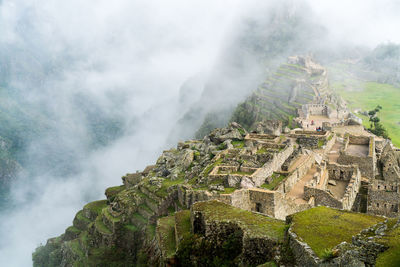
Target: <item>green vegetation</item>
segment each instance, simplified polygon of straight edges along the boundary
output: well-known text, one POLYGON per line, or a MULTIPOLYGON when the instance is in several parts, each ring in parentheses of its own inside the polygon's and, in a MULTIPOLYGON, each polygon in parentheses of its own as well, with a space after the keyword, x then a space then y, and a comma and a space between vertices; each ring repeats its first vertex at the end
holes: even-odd
POLYGON ((375 109, 368 112, 369 122, 370 122, 370 126, 369 130, 376 135, 379 136, 386 138, 388 138, 387 130, 386 130, 380 122, 380 118, 378 116, 379 111, 383 110, 382 109, 382 108, 379 104, 375 109))
POLYGON ((218 145, 217 148, 219 150, 223 150, 227 149, 227 144, 226 143, 222 143, 218 145))
POLYGON ((104 234, 108 234, 111 235, 112 233, 103 222, 101 216, 98 216, 95 221, 95 225, 97 230, 98 230, 104 234))
POLYGON ((292 228, 295 233, 307 243, 320 258, 327 256, 325 251, 328 251, 340 243, 344 241, 351 243, 352 237, 357 234, 363 229, 367 228, 379 222, 384 221, 384 218, 365 214, 348 212, 320 206, 293 215, 292 228))
POLYGON ((242 140, 240 141, 232 141, 232 144, 234 148, 243 148, 244 146, 244 141, 242 140))
POLYGON ((376 266, 379 267, 393 267, 400 266, 400 227, 398 227, 388 231, 385 236, 381 237, 383 238, 378 241, 384 245, 389 247, 389 249, 378 255, 376 262, 376 266))
POLYGON ((284 222, 279 220, 257 214, 253 213, 249 211, 240 209, 218 201, 209 201, 205 202, 198 202, 194 204, 194 209, 202 212, 206 220, 215 220, 221 222, 231 222, 234 220, 241 225, 242 229, 248 231, 249 236, 266 236, 270 238, 274 239, 278 241, 283 241, 284 235, 287 228, 284 222))
POLYGON ((175 213, 176 233, 179 238, 178 239, 187 235, 190 234, 191 230, 190 214, 190 210, 183 210, 175 213))
POLYGON ((272 175, 272 179, 271 183, 265 183, 261 185, 261 187, 270 190, 275 190, 278 185, 287 177, 283 175, 278 173, 273 173, 272 175))
POLYGON ((220 192, 222 194, 230 194, 234 192, 237 188, 230 187, 226 187, 225 186, 224 191, 220 192))
POLYGON ((206 167, 203 172, 203 173, 206 177, 214 168, 215 167, 221 164, 222 163, 222 159, 218 159, 218 160, 211 164, 206 167))
POLYGON ((105 208, 107 205, 107 200, 101 200, 97 201, 91 202, 85 205, 84 208, 85 209, 91 210, 93 212, 97 214, 100 214, 103 208, 105 208))
POLYGON ((123 185, 119 186, 117 186, 108 188, 106 189, 105 194, 107 197, 108 198, 112 201, 118 193, 125 189, 125 186, 123 185))
MULTIPOLYGON (((347 100, 351 109, 361 108, 363 110, 370 110, 375 108, 377 104, 378 104, 384 108, 380 111, 380 121, 387 131, 393 142, 396 146, 400 146, 400 116, 399 118, 400 110, 400 105, 399 101, 400 97, 400 89, 391 85, 373 82, 362 83, 363 87, 363 90, 351 91, 345 89, 346 83, 334 83, 334 86, 339 94, 345 99, 347 100)), ((369 127, 369 117, 357 114, 364 122, 364 126, 369 127)))
POLYGON ((319 139, 318 142, 318 148, 321 148, 325 143, 326 142, 322 139, 319 139))
POLYGON ((166 216, 168 217, 163 217, 158 220, 157 229, 156 231, 160 238, 160 243, 162 250, 166 253, 167 257, 172 257, 175 253, 176 249, 175 230, 175 216, 166 216))
POLYGON ((257 150, 257 152, 255 153, 259 154, 263 154, 268 153, 267 148, 263 147, 261 149, 257 150))

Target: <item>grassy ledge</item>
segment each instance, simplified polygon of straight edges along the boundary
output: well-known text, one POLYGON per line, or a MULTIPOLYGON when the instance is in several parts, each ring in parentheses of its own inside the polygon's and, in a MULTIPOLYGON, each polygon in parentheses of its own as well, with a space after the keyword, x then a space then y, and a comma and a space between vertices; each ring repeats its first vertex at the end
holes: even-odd
POLYGON ((343 211, 320 206, 293 215, 293 222, 292 229, 299 237, 311 247, 318 257, 323 257, 324 251, 329 250, 344 241, 351 242, 353 236, 357 234, 362 230, 385 220, 381 217, 364 214, 343 211))

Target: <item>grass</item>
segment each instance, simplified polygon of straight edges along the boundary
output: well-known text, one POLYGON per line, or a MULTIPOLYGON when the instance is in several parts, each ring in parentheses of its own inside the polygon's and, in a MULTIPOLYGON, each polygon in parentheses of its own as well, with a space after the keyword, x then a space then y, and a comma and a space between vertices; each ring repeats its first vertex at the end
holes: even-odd
POLYGON ((105 192, 106 196, 111 197, 115 197, 115 195, 116 195, 120 192, 125 189, 125 186, 123 185, 119 186, 118 186, 107 188, 105 192))
POLYGON ((101 232, 105 234, 110 234, 108 235, 112 234, 112 233, 103 222, 101 218, 101 216, 98 216, 95 221, 95 223, 96 229, 97 229, 101 232))
POLYGON ((134 225, 130 224, 126 224, 128 225, 124 225, 124 228, 128 230, 128 231, 135 232, 139 229, 134 225))
POLYGON ((184 237, 185 235, 190 234, 191 230, 190 214, 190 210, 183 210, 176 213, 175 214, 176 232, 178 239, 180 239, 184 237))
POLYGON ((380 242, 385 245, 389 247, 389 249, 378 255, 376 262, 376 267, 393 267, 400 266, 400 227, 397 227, 397 228, 389 230, 386 235, 382 238, 380 242))
POLYGON ((209 165, 204 169, 203 173, 206 177, 214 168, 215 167, 221 164, 222 163, 222 159, 220 159, 215 162, 209 165))
POLYGON ((265 183, 261 185, 261 187, 270 190, 275 190, 276 188, 280 183, 282 181, 287 177, 285 176, 277 173, 273 173, 272 175, 272 179, 271 183, 265 183))
POLYGON ((175 216, 166 216, 168 217, 163 217, 158 220, 156 231, 160 239, 160 245, 162 250, 164 251, 167 258, 172 257, 175 253, 176 249, 175 230, 175 216))
POLYGON ((226 187, 225 186, 224 191, 220 192, 222 194, 230 194, 234 192, 237 188, 230 187, 226 187))
POLYGON ((344 241, 351 243, 352 237, 357 234, 362 230, 385 220, 382 218, 365 214, 342 211, 321 206, 298 213, 293 216, 293 222, 292 229, 299 237, 311 247, 318 257, 322 258, 326 256, 326 252, 332 250, 335 246, 344 241))
POLYGON ((258 152, 255 153, 260 154, 268 153, 267 149, 263 147, 264 148, 262 148, 256 151, 258 152))
MULTIPOLYGON (((390 137, 396 146, 400 147, 400 101, 399 103, 400 95, 400 89, 391 85, 373 82, 367 82, 362 84, 362 90, 354 91, 345 90, 343 84, 334 83, 334 86, 339 94, 348 101, 349 107, 353 110, 357 108, 360 108, 365 111, 374 109, 377 105, 381 105, 384 108, 379 112, 379 116, 383 125, 388 131, 390 137)), ((369 127, 368 118, 365 116, 359 116, 363 119, 364 125, 369 127)))
POLYGON ((244 146, 244 141, 233 141, 231 142, 234 148, 243 148, 244 146))
POLYGON ((206 221, 232 222, 235 221, 250 237, 267 237, 275 240, 279 242, 283 241, 285 233, 287 228, 284 222, 279 220, 237 208, 218 201, 197 202, 192 206, 193 210, 202 212, 203 216, 206 221))
POLYGON ((91 202, 84 206, 84 209, 88 209, 96 213, 96 214, 100 214, 103 208, 105 208, 107 205, 107 200, 101 200, 97 201, 91 202))
POLYGON ((318 142, 318 148, 321 148, 325 143, 326 142, 322 139, 319 139, 318 142))

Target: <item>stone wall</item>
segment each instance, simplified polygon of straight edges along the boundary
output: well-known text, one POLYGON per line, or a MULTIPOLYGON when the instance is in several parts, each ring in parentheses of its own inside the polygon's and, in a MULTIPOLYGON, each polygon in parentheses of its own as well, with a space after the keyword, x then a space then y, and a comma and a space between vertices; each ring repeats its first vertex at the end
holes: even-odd
POLYGON ((343 207, 343 209, 347 210, 351 210, 361 186, 361 174, 358 168, 356 166, 355 169, 354 173, 349 182, 346 188, 346 190, 342 199, 343 207))
POLYGON ((294 148, 292 144, 288 144, 285 149, 278 153, 274 153, 272 159, 263 165, 264 166, 256 171, 256 172, 252 174, 251 178, 255 185, 255 186, 259 186, 265 183, 266 178, 272 175, 274 171, 276 171, 280 170, 281 166, 285 161, 292 153, 294 148))
POLYGON ((249 200, 251 207, 251 211, 261 212, 270 216, 275 217, 275 192, 273 191, 266 190, 254 188, 255 189, 249 189, 249 200))
POLYGON ((352 178, 353 175, 357 170, 358 169, 356 165, 342 165, 335 163, 330 163, 327 165, 327 169, 329 174, 329 179, 339 180, 348 181, 352 178))
POLYGON ((368 201, 367 212, 373 214, 378 215, 382 215, 390 217, 394 217, 398 216, 400 201, 400 195, 399 191, 398 184, 393 184, 393 183, 381 180, 373 180, 370 184, 368 191, 368 201))
POLYGON ((283 193, 289 192, 292 188, 303 176, 307 174, 308 170, 310 169, 312 165, 315 161, 315 157, 314 153, 311 153, 304 161, 304 162, 299 165, 293 172, 289 174, 283 182, 277 187, 276 191, 283 193))
POLYGON ((371 179, 375 177, 376 158, 375 149, 375 142, 373 136, 367 137, 363 136, 359 136, 347 135, 345 140, 345 144, 344 148, 340 151, 340 155, 337 161, 340 164, 344 165, 348 165, 357 164, 361 172, 361 175, 371 179), (369 149, 368 156, 364 157, 360 157, 348 154, 347 149, 349 144, 360 145, 368 145, 369 149))
POLYGON ((312 197, 314 197, 315 201, 315 205, 318 206, 318 205, 341 209, 343 208, 343 203, 339 200, 335 198, 332 194, 322 189, 306 185, 305 187, 304 185, 304 200, 308 200, 312 197))

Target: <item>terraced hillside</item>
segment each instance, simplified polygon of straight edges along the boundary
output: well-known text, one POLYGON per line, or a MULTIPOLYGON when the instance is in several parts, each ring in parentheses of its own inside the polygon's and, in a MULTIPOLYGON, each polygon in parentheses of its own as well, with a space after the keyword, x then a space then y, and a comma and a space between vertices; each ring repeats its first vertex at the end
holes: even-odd
POLYGON ((266 119, 275 119, 283 121, 290 126, 292 117, 296 115, 296 111, 304 104, 315 102, 323 102, 329 94, 327 77, 325 69, 321 66, 313 62, 307 57, 298 57, 299 60, 281 65, 276 72, 262 83, 257 90, 252 93, 245 102, 239 105, 232 116, 232 121, 236 121, 248 129, 252 127, 254 123, 266 119))

